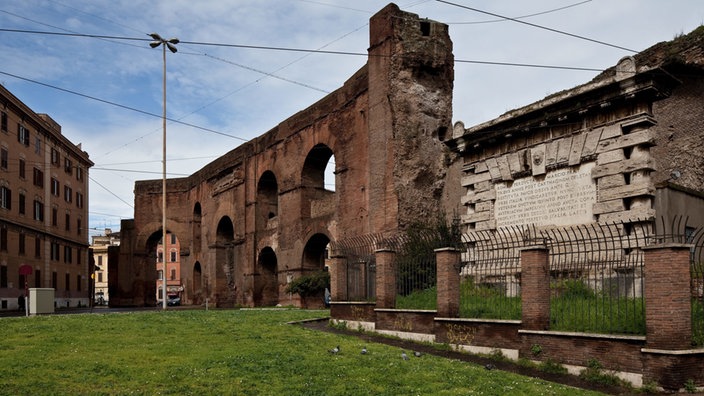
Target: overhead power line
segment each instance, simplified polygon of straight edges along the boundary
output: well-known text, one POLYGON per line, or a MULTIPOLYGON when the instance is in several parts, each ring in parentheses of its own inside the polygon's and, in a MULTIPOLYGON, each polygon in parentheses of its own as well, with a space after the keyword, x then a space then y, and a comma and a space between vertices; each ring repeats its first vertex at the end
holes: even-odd
MULTIPOLYGON (((11 73, 0 71, 0 74, 8 76, 57 90, 100 102, 153 117, 162 118, 162 115, 160 115, 132 107, 103 99, 56 86, 31 79, 19 76, 11 73)), ((166 119, 171 122, 191 127, 212 133, 228 137, 246 142, 249 140, 248 139, 228 134, 200 126, 167 117, 166 119)))
POLYGON ((435 0, 435 1, 449 5, 496 17, 515 22, 556 33, 603 45, 627 51, 634 53, 638 53, 639 51, 601 41, 578 35, 532 23, 490 12, 444 0, 435 0))

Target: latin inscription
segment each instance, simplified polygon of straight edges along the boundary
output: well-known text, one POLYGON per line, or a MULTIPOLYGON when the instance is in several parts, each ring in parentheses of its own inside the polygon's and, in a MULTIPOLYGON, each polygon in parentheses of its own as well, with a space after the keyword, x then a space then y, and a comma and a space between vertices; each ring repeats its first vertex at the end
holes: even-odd
POLYGON ((593 221, 592 205, 596 202, 596 184, 590 175, 595 163, 586 163, 576 168, 567 168, 548 172, 543 180, 533 177, 528 177, 516 180, 509 186, 505 182, 496 184, 495 218, 498 227, 513 225, 520 225, 533 224, 540 226, 547 225, 568 225, 588 223, 593 221))

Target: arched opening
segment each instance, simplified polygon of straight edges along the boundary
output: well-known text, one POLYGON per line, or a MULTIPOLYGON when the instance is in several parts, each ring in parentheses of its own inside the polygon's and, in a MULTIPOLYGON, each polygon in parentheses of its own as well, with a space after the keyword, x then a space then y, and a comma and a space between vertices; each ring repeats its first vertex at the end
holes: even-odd
POLYGON ((278 269, 277 264, 277 258, 274 250, 270 247, 266 247, 260 251, 257 262, 257 273, 255 277, 255 288, 254 293, 255 305, 260 306, 271 306, 276 305, 279 301, 279 288, 277 276, 278 269))
POLYGON ((316 144, 309 152, 304 162, 301 177, 303 196, 301 211, 303 217, 315 218, 334 214, 334 206, 336 183, 334 156, 333 152, 326 144, 316 144))
POLYGON ((309 152, 304 162, 302 173, 302 183, 304 187, 310 187, 318 189, 325 189, 325 171, 331 158, 334 155, 331 149, 327 146, 323 144, 316 144, 309 152))
POLYGON ((216 232, 215 255, 215 298, 218 306, 228 306, 234 304, 235 281, 235 265, 234 242, 234 227, 230 217, 224 216, 219 220, 216 232))
POLYGON ((166 292, 167 304, 171 299, 174 304, 176 300, 182 297, 183 288, 181 276, 181 271, 180 242, 176 234, 167 231, 166 242, 163 241, 163 235, 161 229, 151 235, 147 242, 147 248, 149 255, 155 259, 153 267, 156 275, 154 295, 157 301, 157 305, 161 305, 164 298, 164 289, 166 292))
POLYGON ((267 171, 262 174, 259 180, 257 187, 257 197, 256 201, 257 209, 257 219, 256 223, 258 229, 266 229, 270 223, 276 219, 278 215, 278 186, 276 177, 273 172, 267 171))
POLYGON ((202 271, 201 267, 200 262, 196 261, 193 268, 193 282, 192 286, 193 294, 193 304, 198 305, 202 304, 204 299, 203 294, 202 271))
POLYGON ((302 269, 307 271, 314 270, 324 270, 327 257, 327 249, 330 239, 324 234, 319 233, 313 235, 306 244, 304 249, 303 256, 302 269))
POLYGON ((202 211, 200 203, 196 202, 194 206, 192 224, 192 250, 194 254, 201 253, 201 245, 202 241, 201 236, 201 223, 202 211))

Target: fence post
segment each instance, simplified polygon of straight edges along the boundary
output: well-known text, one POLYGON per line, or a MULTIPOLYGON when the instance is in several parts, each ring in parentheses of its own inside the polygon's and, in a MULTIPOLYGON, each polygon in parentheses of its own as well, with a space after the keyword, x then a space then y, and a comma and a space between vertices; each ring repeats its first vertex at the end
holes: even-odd
POLYGON ((331 290, 331 301, 346 301, 348 296, 347 295, 347 259, 343 256, 333 256, 330 258, 331 262, 329 267, 331 290))
POLYGON ((376 308, 395 308, 395 303, 397 290, 396 286, 395 255, 395 251, 388 249, 380 249, 375 251, 376 267, 376 308))
POLYGON ((522 328, 528 330, 545 330, 549 329, 550 319, 550 283, 549 260, 549 251, 544 245, 528 246, 520 249, 521 277, 522 328))
POLYGON ((458 249, 449 247, 435 250, 436 257, 437 289, 437 316, 442 317, 459 317, 460 287, 460 279, 459 270, 461 257, 458 249))
POLYGON ((644 284, 645 306, 646 342, 647 347, 651 349, 678 350, 691 348, 692 336, 691 311, 690 272, 690 244, 668 243, 655 246, 643 247, 644 255, 644 284))

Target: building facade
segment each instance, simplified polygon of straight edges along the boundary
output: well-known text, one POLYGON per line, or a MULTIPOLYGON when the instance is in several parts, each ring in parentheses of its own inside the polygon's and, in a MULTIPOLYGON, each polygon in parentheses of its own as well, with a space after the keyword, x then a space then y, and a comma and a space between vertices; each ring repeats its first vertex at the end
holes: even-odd
POLYGON ((157 302, 163 301, 164 287, 163 281, 166 280, 166 292, 167 298, 180 297, 183 290, 181 279, 180 243, 175 233, 167 233, 167 240, 165 246, 162 239, 157 246, 156 255, 156 270, 157 274, 156 287, 156 298, 157 302))
POLYGON ((93 282, 93 304, 98 306, 109 305, 109 293, 108 282, 109 276, 108 257, 109 259, 108 250, 110 246, 119 246, 120 242, 120 232, 115 233, 110 229, 105 229, 105 235, 92 236, 92 242, 90 248, 92 254, 93 272, 92 276, 93 282))
MULTIPOLYGON (((167 180, 167 231, 176 235, 181 244, 181 270, 184 303, 201 304, 207 299, 218 306, 301 305, 298 296, 286 292, 287 285, 296 278, 324 270, 325 253, 331 241, 363 234, 393 232, 420 218, 431 217, 442 209, 452 212, 443 202, 457 202, 461 186, 446 185, 443 178, 455 168, 448 167, 451 153, 441 141, 451 128, 453 66, 452 43, 449 38, 447 26, 403 11, 392 3, 371 18, 368 62, 338 89, 316 103, 285 120, 268 132, 234 149, 188 177, 167 180), (326 166, 334 155, 335 190, 325 189, 324 178, 326 166)), ((122 223, 118 285, 119 303, 111 293, 111 302, 126 305, 153 305, 155 278, 153 255, 162 233, 161 180, 136 182, 134 219, 122 223)))
POLYGON ((55 306, 60 307, 87 306, 89 301, 89 282, 88 237, 86 230, 88 222, 88 170, 93 165, 86 152, 62 135, 61 126, 45 114, 37 114, 7 90, 0 86, 0 296, 0 309, 17 309, 19 296, 25 293, 25 287, 51 288, 55 289, 55 306), (31 266, 31 275, 20 275, 19 267, 31 266))

